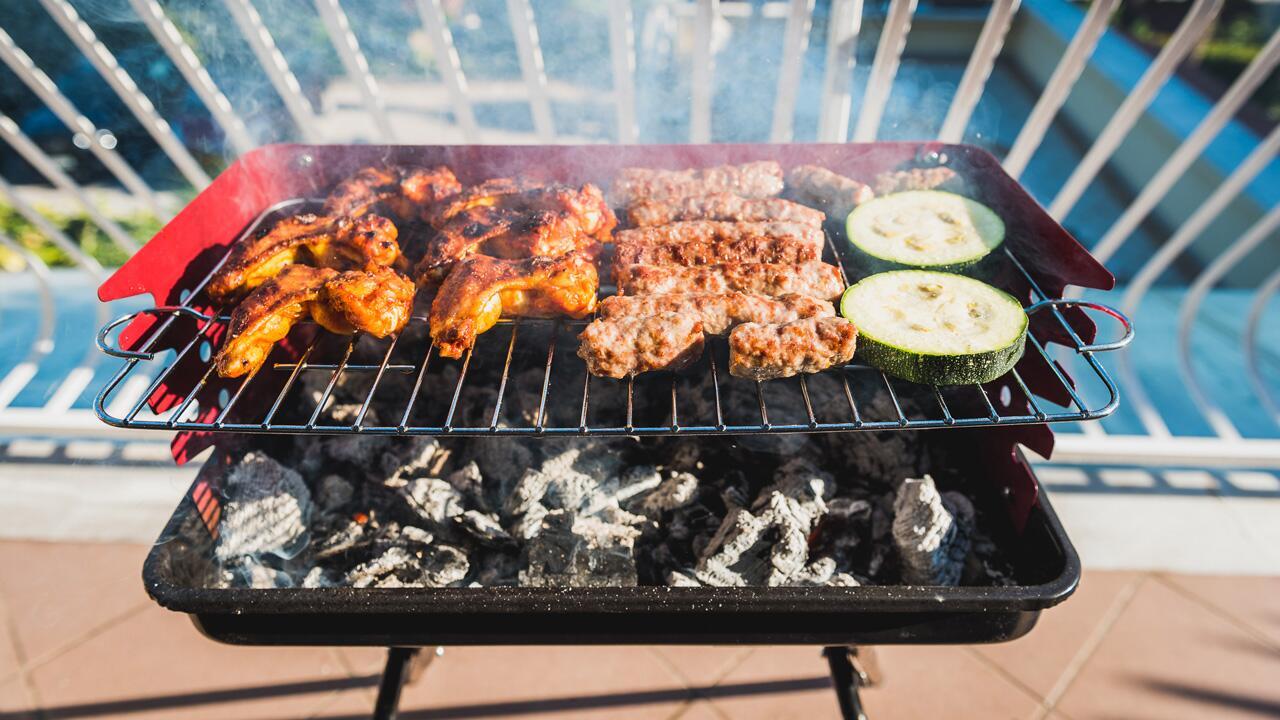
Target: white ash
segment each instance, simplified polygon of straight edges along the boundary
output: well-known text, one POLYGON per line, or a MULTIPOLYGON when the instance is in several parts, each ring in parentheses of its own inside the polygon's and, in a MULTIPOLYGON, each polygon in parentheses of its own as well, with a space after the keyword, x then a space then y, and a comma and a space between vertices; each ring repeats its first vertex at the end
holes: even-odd
POLYGON ((519 573, 520 585, 562 587, 602 587, 633 586, 638 583, 634 554, 634 542, 640 535, 638 528, 588 517, 579 517, 570 511, 561 509, 549 512, 543 519, 541 531, 526 545, 526 568, 519 573))
POLYGON ((225 494, 224 510, 214 557, 223 562, 242 556, 267 554, 290 558, 307 545, 312 508, 311 494, 299 473, 282 465, 263 453, 249 452, 227 473, 223 490, 225 494))
POLYGON ((486 440, 472 444, 469 455, 476 463, 484 478, 488 480, 496 497, 505 498, 510 496, 516 484, 527 469, 535 465, 536 455, 525 443, 493 440, 486 440))
POLYGON ((908 584, 929 585, 955 585, 959 583, 970 547, 974 508, 967 498, 955 493, 939 493, 931 476, 926 474, 922 479, 906 479, 899 489, 894 505, 895 514, 892 533, 902 565, 903 578, 908 584))
POLYGON ((646 495, 631 503, 630 507, 637 512, 651 518, 657 518, 666 513, 687 506, 696 497, 700 485, 697 477, 687 472, 672 472, 646 495))
POLYGON ((666 580, 667 585, 675 587, 700 587, 701 585, 691 571, 685 572, 674 570, 668 573, 666 580))
POLYGON ((310 589, 319 588, 335 587, 339 585, 338 580, 333 577, 322 567, 316 566, 311 569, 303 579, 301 583, 301 587, 310 589))
POLYGON ((456 547, 436 544, 415 551, 405 546, 392 546, 371 560, 353 568, 346 576, 346 584, 355 587, 445 587, 461 582, 467 575, 470 564, 465 553, 456 547))
POLYGON ((256 589, 266 589, 289 588, 294 586, 293 577, 287 572, 247 557, 239 557, 231 565, 224 567, 224 582, 229 586, 245 586, 256 589))
POLYGON ((703 584, 719 586, 763 585, 768 573, 768 567, 762 556, 771 548, 764 536, 769 524, 768 519, 757 517, 744 508, 735 508, 726 516, 719 530, 704 551, 695 573, 696 579, 703 584))
POLYGON ((388 548, 382 554, 367 562, 356 566, 349 571, 346 577, 346 584, 356 588, 369 587, 374 585, 387 576, 391 575, 401 568, 417 564, 417 559, 408 548, 396 546, 388 548))
POLYGON ((616 482, 598 486, 591 499, 583 509, 582 514, 590 516, 618 508, 638 498, 643 502, 662 482, 661 476, 656 467, 651 465, 637 465, 625 469, 616 482))
POLYGON ((467 463, 447 476, 446 481, 463 496, 467 503, 488 511, 488 502, 485 497, 484 484, 484 477, 477 463, 473 461, 467 463))
POLYGON ((414 436, 406 438, 386 438, 388 446, 384 449, 379 460, 379 467, 383 476, 389 479, 405 479, 419 477, 430 472, 439 451, 439 442, 433 437, 414 436))
POLYGON ((507 546, 514 543, 514 538, 504 529, 495 516, 474 510, 467 510, 452 518, 458 526, 479 544, 489 546, 507 546))
POLYGON ((316 503, 323 512, 333 512, 346 505, 352 500, 354 493, 353 485, 338 475, 330 474, 321 479, 316 490, 316 503))
POLYGON ((409 507, 425 522, 435 526, 443 525, 451 518, 461 515, 466 509, 465 497, 455 487, 446 480, 428 477, 410 480, 399 492, 406 500, 409 507))
POLYGON ((312 547, 312 551, 319 560, 345 553, 362 544, 368 544, 372 541, 366 534, 364 524, 349 520, 326 533, 317 533, 319 540, 312 547))
POLYGON ((423 584, 428 587, 448 587, 462 582, 469 572, 469 560, 467 554, 462 550, 456 547, 448 545, 436 545, 426 550, 423 565, 423 584))

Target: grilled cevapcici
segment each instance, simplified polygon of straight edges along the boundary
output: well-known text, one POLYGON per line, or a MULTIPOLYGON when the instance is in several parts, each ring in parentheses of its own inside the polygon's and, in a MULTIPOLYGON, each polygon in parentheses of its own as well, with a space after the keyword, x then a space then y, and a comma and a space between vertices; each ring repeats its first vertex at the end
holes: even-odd
POLYGON ((828 316, 807 318, 779 324, 747 323, 734 328, 729 337, 730 357, 730 373, 735 376, 755 380, 765 380, 790 377, 800 373, 814 373, 848 362, 854 354, 857 331, 853 324, 844 318, 828 316))
POLYGON ((764 198, 776 196, 782 192, 784 186, 782 168, 774 161, 761 161, 735 165, 727 165, 709 168, 678 171, 643 168, 623 168, 615 178, 611 190, 611 195, 616 204, 626 207, 645 200, 665 200, 706 195, 710 193, 724 192, 747 198, 764 198))
POLYGON ((682 223, 619 232, 615 239, 614 268, 621 268, 631 265, 678 265, 694 267, 715 263, 802 263, 820 260, 822 247, 821 231, 809 226, 781 223, 740 223, 703 221, 682 223))
POLYGON ((616 268, 615 273, 619 294, 628 295, 662 294, 686 291, 719 293, 737 291, 772 296, 799 294, 827 300, 837 299, 844 290, 844 283, 838 268, 824 263, 813 262, 801 264, 738 263, 719 263, 695 267, 640 265, 632 265, 616 268))
POLYGON ((594 249, 584 249, 556 257, 536 257, 519 260, 501 259, 477 255, 455 264, 442 284, 431 306, 430 317, 431 336, 441 357, 458 358, 473 345, 477 336, 492 327, 500 317, 536 316, 543 317, 563 315, 580 319, 595 310, 598 282, 594 249))
POLYGON ((629 207, 626 214, 627 220, 632 227, 656 226, 679 222, 700 220, 750 222, 795 223, 820 227, 825 217, 823 212, 792 201, 776 198, 745 198, 726 191, 703 195, 672 199, 655 199, 638 201, 629 207))
POLYGON ((356 218, 341 216, 335 217, 306 213, 283 219, 265 233, 253 238, 246 238, 234 246, 227 259, 208 284, 208 294, 215 302, 224 303, 234 301, 278 274, 286 267, 295 264, 304 264, 338 270, 390 267, 402 264, 396 228, 388 219, 375 215, 366 215, 356 218))
POLYGON ((359 331, 382 337, 401 330, 409 319, 415 288, 411 282, 389 268, 340 272, 330 268, 290 265, 253 291, 231 314, 229 336, 215 358, 216 371, 223 377, 237 377, 254 372, 262 365, 275 343, 285 338, 296 323, 309 317, 324 328, 336 333, 347 334, 359 331))

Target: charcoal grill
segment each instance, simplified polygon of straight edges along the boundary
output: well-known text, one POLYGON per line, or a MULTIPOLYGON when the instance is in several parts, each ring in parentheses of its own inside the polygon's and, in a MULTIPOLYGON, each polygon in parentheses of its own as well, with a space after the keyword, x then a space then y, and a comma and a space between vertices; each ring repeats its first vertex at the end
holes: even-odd
MULTIPOLYGON (((1127 345, 1133 329, 1121 314, 1104 306, 1062 299, 1067 284, 1109 290, 1115 280, 981 149, 935 142, 782 146, 484 147, 271 146, 252 152, 234 164, 99 289, 104 301, 148 293, 156 305, 118 319, 99 331, 99 345, 124 363, 95 400, 102 421, 119 427, 176 431, 174 458, 182 463, 212 445, 214 451, 143 568, 148 591, 163 607, 191 614, 201 631, 219 641, 247 644, 368 645, 409 648, 441 644, 558 643, 793 643, 825 645, 843 712, 857 714, 857 688, 865 679, 848 647, 887 643, 971 643, 1009 640, 1030 631, 1040 611, 1066 599, 1079 580, 1079 561, 1017 445, 1049 455, 1054 439, 1046 423, 1098 419, 1116 410, 1119 393, 1097 355, 1127 345), (573 321, 503 322, 457 362, 437 358, 427 341, 411 342, 418 317, 401 336, 383 342, 373 362, 355 359, 358 338, 337 341, 303 324, 278 348, 259 373, 228 382, 212 373, 210 359, 229 319, 201 291, 234 240, 278 216, 307 207, 338 178, 372 163, 449 164, 465 183, 493 176, 533 173, 554 181, 606 183, 618 168, 629 165, 683 168, 756 160, 817 164, 862 177, 907 165, 946 164, 966 176, 977 197, 1003 216, 1010 232, 993 282, 1022 300, 1031 318, 1028 352, 1012 373, 983 386, 927 388, 893 380, 870 368, 853 366, 809 378, 755 384, 729 377, 714 346, 691 373, 615 381, 591 378, 572 354, 573 321), (205 582, 216 569, 211 549, 221 511, 218 498, 221 433, 519 436, 727 435, 920 429, 951 428, 921 436, 946 447, 973 479, 966 494, 1004 523, 999 539, 1011 552, 1016 584, 1009 587, 620 588, 280 589, 213 589, 205 582), (514 423, 503 411, 514 364, 531 357, 544 364, 532 422, 514 423), (325 401, 343 375, 367 377, 368 393, 353 422, 338 423, 324 416, 325 401), (372 421, 381 381, 393 372, 415 377, 412 394, 393 412, 372 421), (294 389, 303 373, 321 373, 320 403, 296 413, 294 389), (496 401, 482 413, 466 413, 477 378, 496 378, 496 401), (872 417, 857 400, 860 388, 884 387, 894 412, 872 417), (754 392, 758 417, 728 417, 721 395, 754 392), (1101 343, 1086 307, 1113 317, 1123 326, 1121 339, 1101 343), (714 395, 711 417, 689 417, 686 395, 698 383, 714 395), (846 401, 847 416, 824 416, 812 399, 820 391, 846 401), (769 397, 788 392, 800 395, 799 417, 780 417, 769 397), (898 399, 904 393, 933 399, 933 409, 921 417, 898 399), (439 408, 439 417, 423 419, 425 405, 439 408)), ((390 656, 377 711, 389 718, 413 652, 397 649, 390 656)), ((854 280, 841 252, 837 228, 828 228, 828 259, 854 280)))

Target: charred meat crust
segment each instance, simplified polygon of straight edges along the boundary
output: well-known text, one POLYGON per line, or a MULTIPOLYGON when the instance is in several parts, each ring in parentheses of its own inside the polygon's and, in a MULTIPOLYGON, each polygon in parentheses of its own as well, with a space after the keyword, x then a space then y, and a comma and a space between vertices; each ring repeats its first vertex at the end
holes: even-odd
POLYGON ((801 224, 820 227, 826 217, 821 211, 791 201, 778 198, 746 198, 727 192, 717 192, 706 195, 664 200, 642 200, 632 204, 627 210, 627 220, 632 227, 655 226, 687 221, 780 222, 801 224))
POLYGON ((605 319, 615 319, 650 316, 668 312, 692 315, 700 320, 704 332, 711 335, 723 335, 735 326, 746 322, 767 323, 782 323, 804 318, 832 316, 834 311, 830 303, 803 295, 787 295, 776 298, 741 292, 711 293, 702 292, 630 296, 613 296, 601 301, 599 316, 605 319))
POLYGON ((701 321, 692 313, 664 312, 655 315, 594 320, 581 332, 578 356, 584 360, 590 373, 597 376, 618 379, 631 375, 660 370, 674 371, 683 369, 701 357, 705 342, 705 335, 701 321))

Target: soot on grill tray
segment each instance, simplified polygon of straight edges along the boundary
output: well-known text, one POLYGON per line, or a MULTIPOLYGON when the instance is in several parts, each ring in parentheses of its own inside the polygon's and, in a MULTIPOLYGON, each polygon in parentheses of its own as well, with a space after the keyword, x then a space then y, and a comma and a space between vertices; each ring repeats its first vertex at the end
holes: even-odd
MULTIPOLYGON (((778 586, 886 584, 1010 584, 1010 570, 990 538, 984 514, 958 488, 966 484, 936 446, 919 443, 914 432, 856 434, 648 438, 443 438, 354 435, 330 437, 237 437, 222 448, 231 461, 219 473, 224 512, 213 552, 222 570, 218 585, 255 587, 678 586, 778 586)), ((497 423, 524 422, 535 412, 543 371, 533 368, 513 375, 497 423)), ((347 422, 363 405, 367 378, 341 376, 325 401, 336 422, 347 422)), ((725 413, 759 412, 756 393, 722 390, 725 413)), ((679 413, 704 413, 711 389, 695 381, 683 396, 679 413)), ((670 413, 669 398, 636 389, 636 414, 670 413)), ((456 409, 479 423, 493 414, 493 398, 469 397, 456 409)), ((324 397, 326 386, 305 380, 289 402, 308 409, 324 397)), ((884 393, 858 399, 872 412, 892 401, 884 393)), ((778 400, 768 405, 771 413, 803 412, 778 400)), ((842 394, 822 392, 813 397, 843 399, 842 394)), ((447 366, 438 379, 450 388, 447 366)))

